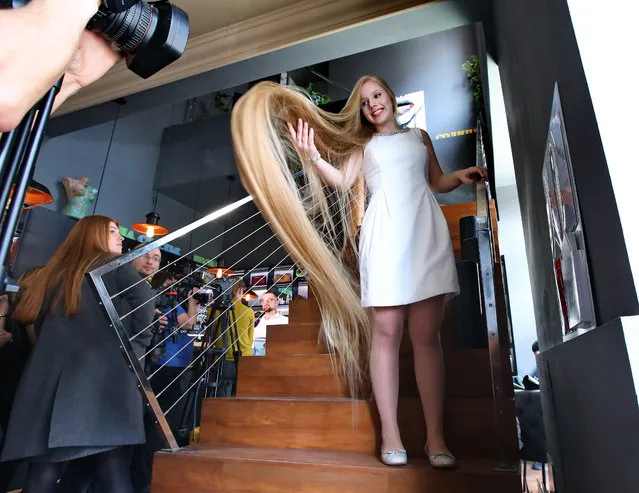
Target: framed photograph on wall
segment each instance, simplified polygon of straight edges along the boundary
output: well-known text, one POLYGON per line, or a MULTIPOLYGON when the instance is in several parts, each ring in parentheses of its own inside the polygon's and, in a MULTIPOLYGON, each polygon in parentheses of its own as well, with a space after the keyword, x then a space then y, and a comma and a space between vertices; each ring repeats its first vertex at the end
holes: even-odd
POLYGON ((294 270, 293 266, 288 266, 290 267, 285 267, 274 269, 274 284, 292 283, 294 275, 294 270))
POLYGON ((249 286, 266 286, 268 283, 268 269, 263 271, 254 271, 250 273, 249 280, 249 286))
POLYGON ((293 286, 289 284, 285 284, 280 286, 274 285, 271 289, 277 293, 278 298, 280 305, 288 305, 293 298, 293 286))
POLYGON ((302 281, 298 283, 297 290, 297 297, 305 299, 308 299, 308 282, 306 281, 302 281))
POLYGON ((593 298, 591 288, 586 248, 578 200, 558 86, 555 84, 548 136, 542 173, 542 179, 544 190, 555 281, 558 303, 560 308, 564 339, 578 335, 596 326, 593 298))

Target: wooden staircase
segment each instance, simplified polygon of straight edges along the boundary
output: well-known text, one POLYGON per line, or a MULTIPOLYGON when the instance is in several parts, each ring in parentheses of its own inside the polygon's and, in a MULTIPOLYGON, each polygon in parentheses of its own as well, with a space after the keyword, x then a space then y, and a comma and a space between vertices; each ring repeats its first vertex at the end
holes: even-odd
MULTIPOLYGON (((399 422, 409 459, 408 466, 390 468, 379 462, 380 434, 379 420, 374 405, 367 401, 353 401, 348 398, 346 386, 335 377, 330 357, 318 342, 320 316, 316 301, 312 300, 293 301, 290 306, 290 325, 268 327, 266 357, 243 357, 239 362, 237 398, 205 399, 202 407, 200 443, 176 452, 157 452, 154 463, 152 493, 258 492, 351 493, 514 493, 522 490, 519 473, 496 473, 497 457, 488 349, 453 349, 450 319, 447 315, 442 333, 446 375, 446 435, 448 444, 460 462, 455 471, 438 471, 431 468, 424 455, 425 427, 414 377, 410 341, 405 336, 401 349, 399 422)), ((509 375, 508 353, 505 348, 502 359, 508 413, 508 452, 512 463, 518 463, 518 457, 512 386, 509 375)))

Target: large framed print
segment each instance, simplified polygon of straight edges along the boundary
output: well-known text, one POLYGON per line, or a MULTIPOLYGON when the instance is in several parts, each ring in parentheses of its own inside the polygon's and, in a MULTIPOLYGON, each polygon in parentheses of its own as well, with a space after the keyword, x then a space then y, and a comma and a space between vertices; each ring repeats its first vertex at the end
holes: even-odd
POLYGON ((577 335, 592 328, 596 325, 585 242, 577 192, 575 184, 558 86, 555 84, 549 129, 542 173, 542 179, 545 197, 545 205, 549 230, 556 292, 561 313, 563 337, 567 338, 577 335))

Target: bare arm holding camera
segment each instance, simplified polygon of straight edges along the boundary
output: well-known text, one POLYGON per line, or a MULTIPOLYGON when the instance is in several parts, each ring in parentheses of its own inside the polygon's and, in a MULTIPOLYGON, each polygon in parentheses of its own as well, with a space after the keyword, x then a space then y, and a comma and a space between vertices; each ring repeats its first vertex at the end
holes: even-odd
POLYGON ((186 313, 178 315, 177 321, 179 326, 187 330, 191 330, 197 321, 196 317, 200 308, 200 304, 197 299, 192 296, 199 291, 197 288, 192 288, 189 293, 187 308, 186 313))
MULTIPOLYGON (((0 52, 0 132, 10 130, 16 126, 25 114, 65 72, 73 60, 76 65, 76 72, 79 67, 77 60, 79 41, 84 40, 86 24, 98 8, 101 0, 33 0, 25 6, 20 8, 0 10, 0 44, 3 48, 0 52)), ((58 105, 81 86, 75 77, 71 67, 71 72, 56 102, 58 105)), ((117 60, 117 55, 105 70, 95 75, 97 79, 117 60)), ((86 71, 86 61, 82 60, 83 70, 86 71)), ((82 83, 91 83, 85 78, 82 83)))
POLYGON ((150 4, 143 0, 0 0, 0 69, 0 132, 14 129, 29 109, 36 104, 64 73, 63 83, 55 101, 53 111, 71 95, 103 76, 115 63, 121 55, 112 50, 109 39, 114 41, 122 55, 126 56, 127 67, 142 78, 148 78, 181 56, 188 40, 190 25, 187 13, 168 2, 150 4))

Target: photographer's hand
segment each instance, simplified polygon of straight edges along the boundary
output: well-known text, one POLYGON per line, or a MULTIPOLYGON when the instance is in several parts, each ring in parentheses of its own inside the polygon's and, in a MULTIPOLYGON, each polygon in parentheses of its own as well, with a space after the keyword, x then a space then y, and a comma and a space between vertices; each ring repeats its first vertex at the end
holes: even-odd
POLYGON ((168 318, 164 315, 162 315, 162 312, 158 309, 156 308, 154 312, 154 313, 159 324, 161 328, 165 328, 168 324, 168 318))
POLYGON ((0 78, 0 132, 8 131, 14 128, 26 113, 64 73, 76 53, 79 42, 87 23, 97 10, 101 0, 32 0, 25 7, 0 10, 0 70, 2 74, 0 78))
POLYGON ((200 303, 192 296, 200 291, 198 288, 193 288, 188 292, 187 312, 182 314, 178 315, 178 325, 189 331, 194 326, 197 321, 197 315, 200 307, 200 303))
POLYGON ((79 46, 66 71, 63 81, 62 87, 55 100, 53 110, 54 111, 68 98, 84 87, 89 85, 100 78, 120 59, 120 55, 111 49, 109 42, 99 34, 85 30, 81 35, 79 46))

